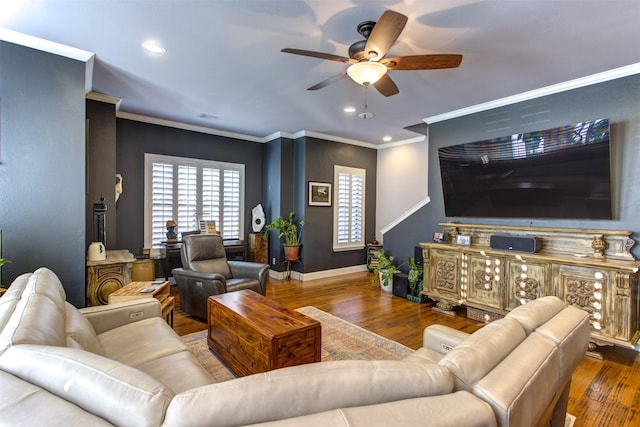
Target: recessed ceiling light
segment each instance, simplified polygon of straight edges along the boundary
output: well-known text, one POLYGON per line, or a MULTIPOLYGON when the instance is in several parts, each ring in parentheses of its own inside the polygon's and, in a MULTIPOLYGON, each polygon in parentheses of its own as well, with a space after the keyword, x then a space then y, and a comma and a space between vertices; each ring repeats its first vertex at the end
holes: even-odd
POLYGON ((352 113, 356 111, 356 108, 354 107, 345 107, 343 111, 346 113, 352 113))
POLYGON ((388 142, 392 140, 392 137, 390 136, 384 136, 383 139, 384 142, 388 142))
POLYGON ((162 45, 157 42, 151 41, 147 41, 142 44, 142 47, 147 51, 156 54, 161 54, 165 53, 165 49, 162 45))

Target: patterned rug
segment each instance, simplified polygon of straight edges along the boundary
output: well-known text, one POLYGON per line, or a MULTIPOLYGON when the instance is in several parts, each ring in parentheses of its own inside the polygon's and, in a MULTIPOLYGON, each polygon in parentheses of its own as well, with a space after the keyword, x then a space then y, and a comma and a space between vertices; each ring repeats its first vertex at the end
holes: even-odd
MULTIPOLYGON (((413 350, 403 345, 366 330, 356 325, 313 307, 308 306, 295 310, 321 322, 322 331, 322 361, 339 360, 399 360, 411 354, 413 350)), ((202 366, 210 373, 217 382, 225 381, 236 378, 235 374, 209 350, 206 339, 208 331, 201 331, 181 337, 202 366)))

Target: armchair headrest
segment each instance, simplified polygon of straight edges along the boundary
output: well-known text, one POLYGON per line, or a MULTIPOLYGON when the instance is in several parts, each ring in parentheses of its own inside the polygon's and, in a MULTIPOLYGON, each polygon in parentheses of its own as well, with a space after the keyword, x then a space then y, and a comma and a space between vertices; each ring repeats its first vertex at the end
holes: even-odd
POLYGON ((220 235, 214 234, 201 234, 197 235, 192 235, 184 236, 181 254, 183 258, 182 261, 184 266, 188 268, 191 263, 195 261, 199 261, 222 258, 226 259, 226 254, 222 238, 220 235))

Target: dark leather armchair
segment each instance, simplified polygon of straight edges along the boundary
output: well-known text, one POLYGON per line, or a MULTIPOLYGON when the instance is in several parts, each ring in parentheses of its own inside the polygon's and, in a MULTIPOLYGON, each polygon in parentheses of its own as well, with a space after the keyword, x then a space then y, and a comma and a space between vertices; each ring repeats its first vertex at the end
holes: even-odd
POLYGON ((246 289, 251 289, 263 295, 266 293, 267 279, 269 266, 265 264, 240 261, 227 261, 226 254, 222 238, 218 235, 210 234, 184 236, 181 251, 182 268, 173 269, 172 273, 178 286, 181 307, 183 311, 197 318, 207 319, 207 301, 209 296, 246 289))

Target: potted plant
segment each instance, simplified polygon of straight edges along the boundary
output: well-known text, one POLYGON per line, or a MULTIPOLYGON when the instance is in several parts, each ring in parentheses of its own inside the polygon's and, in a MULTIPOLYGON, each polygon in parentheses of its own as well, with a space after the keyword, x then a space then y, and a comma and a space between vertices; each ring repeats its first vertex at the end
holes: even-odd
POLYGON ((423 287, 423 279, 424 267, 421 265, 417 265, 414 258, 410 257, 407 261, 407 265, 409 266, 409 270, 407 274, 407 279, 409 284, 409 288, 410 292, 407 294, 406 298, 411 301, 420 303, 426 301, 426 296, 421 294, 423 287))
POLYGON ((297 225, 294 219, 295 212, 291 211, 287 219, 280 217, 274 219, 264 227, 265 235, 267 232, 276 230, 280 233, 278 237, 283 239, 283 245, 285 253, 285 259, 290 260, 297 260, 299 257, 299 252, 301 236, 301 231, 304 226, 304 220, 300 221, 297 225))
MULTIPOLYGON (((5 264, 10 262, 12 262, 4 258, 0 258, 0 268, 5 264)), ((0 281, 0 288, 4 289, 5 287, 0 281)), ((2 294, 4 291, 3 289, 2 294)), ((0 294, 1 296, 1 292, 0 294)))
MULTIPOLYGON (((394 256, 386 256, 384 249, 381 249, 374 253, 374 259, 377 260, 377 264, 374 269, 374 273, 379 277, 381 288, 385 291, 391 292, 393 284, 393 276, 398 270, 399 266, 394 265, 394 256)), ((375 283, 375 276, 370 282, 375 283)))

